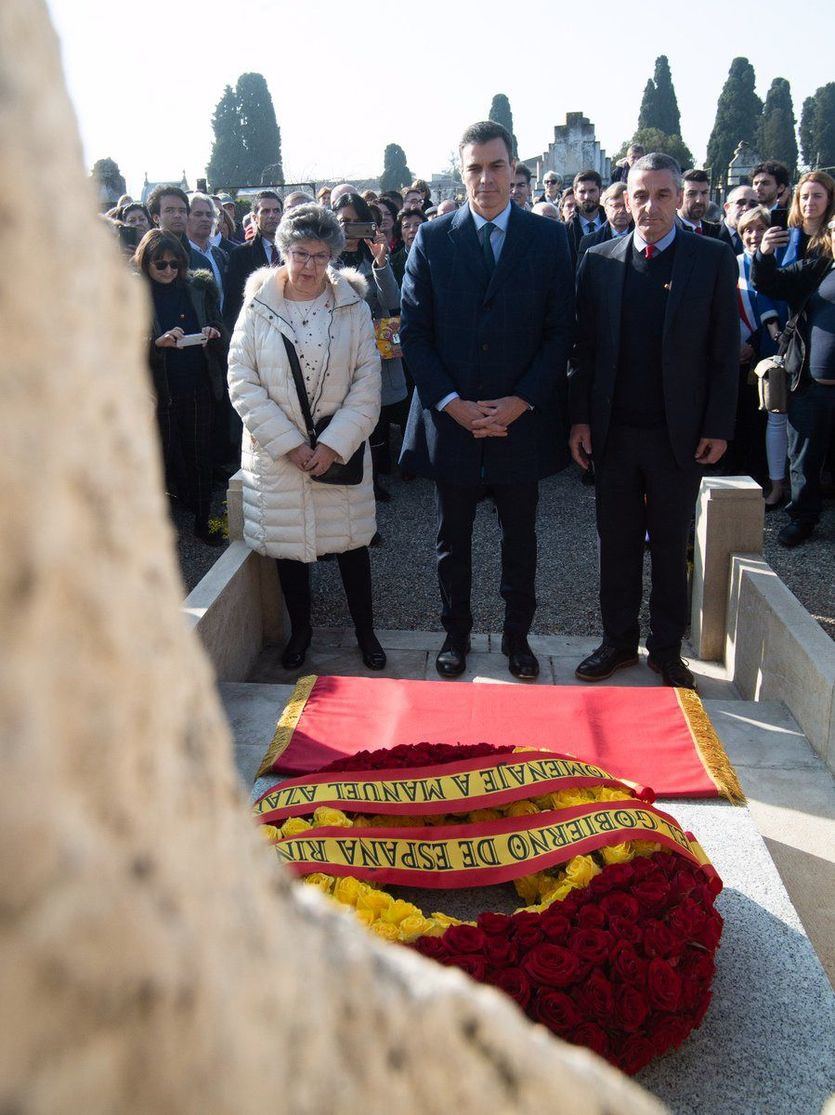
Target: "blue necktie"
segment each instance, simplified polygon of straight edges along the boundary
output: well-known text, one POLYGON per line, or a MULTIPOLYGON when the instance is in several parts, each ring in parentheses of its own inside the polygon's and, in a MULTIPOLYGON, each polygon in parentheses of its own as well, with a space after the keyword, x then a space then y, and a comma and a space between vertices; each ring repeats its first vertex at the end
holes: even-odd
POLYGON ((496 263, 491 241, 491 235, 497 226, 491 222, 486 222, 481 229, 482 248, 484 259, 490 275, 494 272, 496 263))

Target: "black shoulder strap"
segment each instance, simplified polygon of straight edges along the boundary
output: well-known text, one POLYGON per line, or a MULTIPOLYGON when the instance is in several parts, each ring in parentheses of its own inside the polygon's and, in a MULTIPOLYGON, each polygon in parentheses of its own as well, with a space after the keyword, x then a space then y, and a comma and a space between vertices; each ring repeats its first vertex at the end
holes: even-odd
POLYGON ((282 337, 291 369, 301 409, 311 448, 316 448, 316 438, 312 416, 297 353, 293 344, 283 332, 282 337))

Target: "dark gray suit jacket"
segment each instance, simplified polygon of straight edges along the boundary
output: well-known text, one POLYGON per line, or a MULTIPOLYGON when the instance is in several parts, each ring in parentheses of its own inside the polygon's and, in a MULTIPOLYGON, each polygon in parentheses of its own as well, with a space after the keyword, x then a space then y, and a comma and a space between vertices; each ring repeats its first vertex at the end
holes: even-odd
MULTIPOLYGON (((700 437, 729 440, 733 438, 738 382, 739 332, 736 260, 720 241, 678 230, 663 331, 663 380, 667 425, 674 455, 681 467, 691 467, 700 437)), ((633 242, 633 234, 589 248, 579 266, 577 288, 578 336, 570 377, 570 422, 590 424, 593 455, 602 458, 608 436, 620 348, 621 317, 629 308, 623 306, 624 282, 633 242)))

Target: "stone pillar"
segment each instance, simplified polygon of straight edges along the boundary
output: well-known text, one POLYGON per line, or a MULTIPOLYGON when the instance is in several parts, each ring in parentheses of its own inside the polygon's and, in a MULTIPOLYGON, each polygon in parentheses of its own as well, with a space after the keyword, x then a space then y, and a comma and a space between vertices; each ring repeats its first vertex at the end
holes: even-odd
POLYGON ((726 618, 731 559, 734 553, 762 553, 763 539, 764 505, 761 487, 749 477, 706 477, 702 480, 697 507, 694 564, 692 588, 691 641, 699 658, 709 661, 721 660, 724 653, 726 618))
POLYGON ((242 470, 238 470, 229 480, 227 491, 227 515, 228 533, 230 542, 243 540, 242 470))

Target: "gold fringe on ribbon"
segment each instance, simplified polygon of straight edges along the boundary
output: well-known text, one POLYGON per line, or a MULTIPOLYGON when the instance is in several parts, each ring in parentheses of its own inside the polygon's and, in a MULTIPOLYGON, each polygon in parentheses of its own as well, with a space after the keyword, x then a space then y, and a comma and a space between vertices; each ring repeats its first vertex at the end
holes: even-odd
POLYGON ((292 694, 277 724, 273 738, 257 772, 256 779, 270 772, 274 762, 284 753, 301 718, 308 699, 317 680, 317 675, 307 675, 297 681, 292 694))
POLYGON ((746 800, 734 768, 697 693, 690 689, 676 688, 675 692, 689 729, 698 754, 709 776, 721 794, 733 804, 744 805, 746 800))

